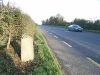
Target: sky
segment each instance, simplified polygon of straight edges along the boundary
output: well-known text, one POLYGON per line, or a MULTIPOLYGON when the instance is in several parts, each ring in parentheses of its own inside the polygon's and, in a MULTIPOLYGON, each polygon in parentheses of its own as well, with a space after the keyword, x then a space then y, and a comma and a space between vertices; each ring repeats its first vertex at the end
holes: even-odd
POLYGON ((66 21, 70 22, 74 20, 76 18, 80 18, 89 20, 93 20, 100 19, 100 0, 4 0, 4 2, 10 1, 10 3, 18 7, 24 12, 31 16, 32 18, 36 23, 41 24, 41 21, 46 19, 50 17, 51 16, 55 16, 57 14, 61 14, 64 18, 66 21))

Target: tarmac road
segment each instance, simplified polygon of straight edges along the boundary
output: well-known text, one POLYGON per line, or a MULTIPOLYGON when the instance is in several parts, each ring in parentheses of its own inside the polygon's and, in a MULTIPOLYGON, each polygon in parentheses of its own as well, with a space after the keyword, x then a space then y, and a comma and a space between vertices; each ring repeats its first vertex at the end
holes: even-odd
MULTIPOLYGON (((64 66, 65 74, 67 70, 71 75, 100 75, 100 34, 93 33, 89 32, 75 32, 67 31, 67 29, 58 27, 48 26, 41 26, 41 30, 42 29, 47 40, 49 45, 53 50, 64 66)), ((65 75, 67 75, 66 73, 65 75)))

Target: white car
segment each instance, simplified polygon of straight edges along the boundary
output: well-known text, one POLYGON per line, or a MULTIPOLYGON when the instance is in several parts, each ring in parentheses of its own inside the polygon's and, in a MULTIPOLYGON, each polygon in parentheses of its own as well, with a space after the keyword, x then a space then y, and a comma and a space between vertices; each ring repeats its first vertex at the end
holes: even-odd
POLYGON ((83 28, 78 25, 74 24, 70 25, 68 27, 69 32, 70 31, 77 31, 82 32, 83 30, 83 28))

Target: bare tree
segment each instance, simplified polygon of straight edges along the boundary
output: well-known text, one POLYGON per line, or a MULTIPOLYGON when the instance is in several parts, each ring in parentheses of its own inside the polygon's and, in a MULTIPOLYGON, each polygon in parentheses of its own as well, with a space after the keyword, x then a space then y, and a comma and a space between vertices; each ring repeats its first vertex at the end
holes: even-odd
POLYGON ((18 31, 22 30, 20 29, 21 27, 21 14, 20 10, 17 10, 19 9, 12 7, 14 8, 10 7, 9 2, 7 6, 8 7, 3 8, 6 10, 2 11, 3 13, 2 14, 3 18, 1 19, 2 23, 2 27, 4 31, 5 35, 7 35, 8 39, 7 44, 7 49, 11 48, 10 47, 10 43, 12 38, 13 37, 15 36, 19 34, 17 34, 18 32, 18 31))

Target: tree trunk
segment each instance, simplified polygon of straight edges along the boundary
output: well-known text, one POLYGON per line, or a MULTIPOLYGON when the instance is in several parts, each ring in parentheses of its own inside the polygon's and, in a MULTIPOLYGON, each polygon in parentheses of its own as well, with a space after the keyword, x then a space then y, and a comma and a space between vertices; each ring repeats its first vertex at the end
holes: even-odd
POLYGON ((34 59, 34 49, 33 42, 33 38, 29 36, 23 36, 21 39, 21 61, 24 62, 29 61, 34 59))
POLYGON ((11 48, 10 47, 11 37, 11 33, 9 33, 9 36, 7 44, 7 49, 11 48))

